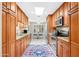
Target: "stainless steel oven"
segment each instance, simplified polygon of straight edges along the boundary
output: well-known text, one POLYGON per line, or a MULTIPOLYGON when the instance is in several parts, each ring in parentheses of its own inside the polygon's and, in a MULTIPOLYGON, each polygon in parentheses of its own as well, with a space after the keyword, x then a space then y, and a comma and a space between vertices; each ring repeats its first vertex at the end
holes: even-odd
POLYGON ((61 28, 57 28, 58 34, 57 32, 57 36, 64 37, 68 37, 69 35, 69 27, 59 27, 61 28))

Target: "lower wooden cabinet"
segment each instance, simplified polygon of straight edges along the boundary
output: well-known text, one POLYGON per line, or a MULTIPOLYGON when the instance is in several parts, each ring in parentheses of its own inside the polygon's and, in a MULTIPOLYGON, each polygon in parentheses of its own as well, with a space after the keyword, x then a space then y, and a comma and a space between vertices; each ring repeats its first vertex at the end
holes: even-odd
POLYGON ((58 39, 57 45, 58 43, 57 50, 57 56, 60 57, 69 57, 70 55, 70 48, 69 43, 62 40, 63 39, 58 39))
POLYGON ((62 57, 63 55, 63 46, 61 42, 62 41, 58 41, 58 45, 57 49, 58 51, 57 50, 58 54, 57 52, 58 57, 62 57))
POLYGON ((79 45, 73 44, 71 42, 71 57, 79 57, 79 45))
POLYGON ((69 57, 70 55, 70 45, 69 47, 70 44, 68 42, 64 42, 63 40, 63 56, 65 57, 69 57))
POLYGON ((16 56, 19 57, 20 56, 21 48, 20 44, 20 40, 17 40, 16 43, 16 56))
POLYGON ((16 40, 16 57, 18 57, 22 56, 29 43, 30 41, 29 35, 26 36, 20 39, 16 40))

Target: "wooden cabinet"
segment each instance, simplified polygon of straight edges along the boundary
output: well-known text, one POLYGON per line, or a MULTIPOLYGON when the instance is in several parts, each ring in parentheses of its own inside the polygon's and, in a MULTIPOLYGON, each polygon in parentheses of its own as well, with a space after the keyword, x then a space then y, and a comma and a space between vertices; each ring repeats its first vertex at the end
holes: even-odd
POLYGON ((79 8, 76 7, 78 7, 77 4, 79 4, 75 2, 71 2, 71 8, 72 8, 69 12, 71 13, 69 14, 71 23, 70 31, 71 29, 70 33, 71 37, 70 35, 71 41, 71 56, 75 56, 73 57, 79 56, 79 51, 78 53, 79 47, 79 16, 78 18, 79 14, 79 9, 78 11, 79 8))
POLYGON ((51 30, 52 24, 52 16, 50 14, 47 18, 48 24, 48 32, 49 32, 53 31, 51 30))
POLYGON ((53 14, 52 17, 52 28, 55 27, 56 27, 56 14, 53 14))
POLYGON ((30 41, 29 35, 24 36, 23 38, 16 40, 16 57, 18 57, 22 56, 29 43, 30 41))
POLYGON ((71 2, 71 9, 76 7, 77 5, 78 7, 78 2, 71 2))
POLYGON ((62 42, 58 40, 58 41, 57 45, 58 44, 57 48, 58 52, 57 50, 57 55, 58 57, 62 57, 63 55, 63 44, 62 46, 63 43, 62 42))
POLYGON ((2 4, 3 6, 7 6, 7 2, 3 2, 2 4))
POLYGON ((70 55, 70 43, 68 42, 63 41, 63 56, 65 57, 69 57, 70 55))
POLYGON ((2 12, 2 56, 4 57, 5 56, 6 58, 7 54, 7 38, 6 40, 7 36, 7 28, 6 30, 7 26, 6 27, 7 21, 6 23, 7 19, 7 12, 3 11, 2 12))
POLYGON ((71 42, 75 42, 75 43, 79 44, 78 33, 79 29, 78 31, 78 25, 79 27, 78 22, 78 12, 77 12, 71 15, 71 42))
POLYGON ((15 46, 16 34, 16 20, 14 19, 16 19, 13 15, 9 14, 7 14, 7 18, 8 16, 7 21, 7 36, 8 34, 7 39, 7 44, 8 42, 7 48, 8 56, 15 56, 15 46), (14 47, 14 48, 13 49, 13 47, 14 47))
POLYGON ((22 48, 20 44, 20 40, 17 40, 16 43, 16 57, 20 57, 21 55, 20 56, 21 52, 21 48, 22 48))
POLYGON ((69 42, 67 42, 61 39, 58 39, 57 46, 57 56, 62 57, 66 57, 70 56, 70 49, 69 42))
POLYGON ((79 57, 79 45, 73 44, 71 44, 71 57, 79 57))
POLYGON ((69 7, 68 3, 69 4, 70 3, 66 2, 64 4, 64 26, 69 26, 69 20, 70 22, 68 13, 69 7))
POLYGON ((11 7, 11 2, 7 2, 7 7, 10 11, 11 7))
POLYGON ((2 10, 2 31, 3 29, 2 34, 2 50, 3 48, 2 52, 2 56, 15 56, 15 47, 16 33, 16 24, 15 26, 16 22, 16 18, 14 14, 13 13, 10 9, 10 7, 12 7, 8 4, 9 2, 5 3, 2 3, 2 7, 6 6, 6 8, 2 8, 3 12, 2 10), (9 10, 10 10, 12 12, 9 12, 9 10), (4 52, 4 50, 5 50, 5 51, 4 52))
POLYGON ((26 26, 28 24, 28 20, 27 22, 28 18, 25 14, 19 7, 20 6, 15 7, 17 8, 17 22, 16 20, 17 24, 16 22, 17 25, 19 21, 21 23, 23 24, 22 27, 26 26))
POLYGON ((64 16, 64 3, 60 8, 60 16, 64 16))
POLYGON ((15 2, 11 2, 11 10, 14 12, 16 12, 16 3, 15 2))

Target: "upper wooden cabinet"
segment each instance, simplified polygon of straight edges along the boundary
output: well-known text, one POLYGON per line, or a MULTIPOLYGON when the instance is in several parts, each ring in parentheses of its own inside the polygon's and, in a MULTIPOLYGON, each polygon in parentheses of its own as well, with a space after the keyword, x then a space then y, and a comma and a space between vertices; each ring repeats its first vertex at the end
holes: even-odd
POLYGON ((60 9, 58 9, 57 12, 57 19, 60 15, 60 9))
POLYGON ((7 7, 7 2, 3 2, 2 5, 7 7))
POLYGON ((16 12, 16 3, 15 2, 11 2, 11 10, 14 12, 16 12))
POLYGON ((20 8, 17 6, 17 17, 19 18, 17 18, 20 23, 22 20, 21 16, 22 18, 22 13, 20 8))
POLYGON ((64 14, 64 3, 60 8, 60 16, 63 16, 64 14))
POLYGON ((71 9, 77 7, 78 6, 78 2, 71 2, 71 9))
POLYGON ((25 14, 19 7, 18 5, 17 8, 17 21, 23 24, 23 28, 25 24, 26 26, 28 24, 27 19, 28 21, 28 18, 25 14))
POLYGON ((52 24, 52 16, 50 14, 47 18, 48 24, 48 32, 51 32, 52 24))
POLYGON ((10 11, 11 7, 11 2, 7 2, 7 7, 10 11))
POLYGON ((69 5, 68 4, 70 3, 66 2, 64 4, 64 26, 69 26, 69 22, 70 20, 69 19, 68 10, 69 6, 68 8, 69 5))

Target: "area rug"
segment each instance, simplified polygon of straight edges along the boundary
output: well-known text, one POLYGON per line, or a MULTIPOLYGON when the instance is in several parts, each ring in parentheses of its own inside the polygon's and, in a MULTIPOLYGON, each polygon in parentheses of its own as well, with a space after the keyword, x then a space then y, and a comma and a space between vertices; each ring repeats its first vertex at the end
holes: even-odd
POLYGON ((27 49, 25 51, 23 55, 23 57, 55 57, 54 53, 53 52, 53 51, 49 45, 29 45, 27 49))

